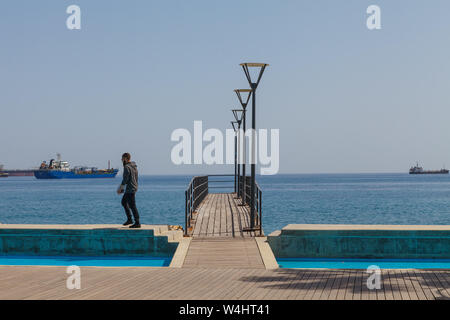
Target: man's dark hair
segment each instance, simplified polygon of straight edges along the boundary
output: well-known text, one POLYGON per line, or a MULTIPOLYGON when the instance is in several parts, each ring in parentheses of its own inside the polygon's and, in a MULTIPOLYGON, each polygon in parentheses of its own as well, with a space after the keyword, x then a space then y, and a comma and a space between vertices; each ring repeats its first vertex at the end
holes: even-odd
POLYGON ((131 155, 128 153, 124 153, 122 156, 122 158, 126 158, 124 159, 129 160, 131 159, 131 155))

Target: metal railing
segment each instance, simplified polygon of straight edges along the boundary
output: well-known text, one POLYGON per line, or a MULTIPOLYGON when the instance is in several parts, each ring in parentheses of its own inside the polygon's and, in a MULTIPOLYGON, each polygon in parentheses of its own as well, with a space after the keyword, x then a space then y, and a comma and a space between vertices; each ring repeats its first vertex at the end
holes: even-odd
MULTIPOLYGON (((255 181, 255 200, 254 204, 255 208, 255 229, 259 230, 260 235, 262 235, 262 190, 259 185, 255 181)), ((246 205, 251 206, 251 177, 247 176, 245 182, 246 180, 245 187, 246 191, 243 192, 244 185, 243 187, 244 177, 242 176, 237 180, 239 181, 238 196, 242 199, 243 203, 248 204, 246 205)))
MULTIPOLYGON (((196 176, 192 178, 185 192, 185 228, 184 232, 187 236, 191 226, 191 221, 193 217, 193 213, 197 210, 198 206, 204 199, 211 189, 229 189, 234 190, 234 186, 235 180, 222 180, 224 179, 215 180, 215 178, 222 177, 234 177, 234 175, 227 174, 229 175, 216 175, 196 176), (227 183, 233 183, 229 186, 225 185, 227 183)), ((259 232, 262 236, 262 191, 259 185, 255 182, 255 203, 254 201, 255 209, 255 229, 260 231, 259 232)), ((251 205, 251 177, 247 176, 245 185, 246 192, 243 191, 244 186, 244 177, 240 176, 237 180, 238 189, 237 192, 237 197, 241 199, 243 204, 251 205)))
POLYGON ((221 179, 217 180, 212 180, 209 178, 226 177, 234 177, 234 175, 208 175, 206 176, 196 176, 192 178, 185 192, 185 227, 184 234, 187 235, 189 230, 191 226, 191 221, 194 213, 200 204, 209 192, 210 189, 233 189, 234 185, 228 186, 222 184, 229 183, 234 183, 234 180, 225 180, 221 179), (209 184, 213 184, 212 186, 209 184))

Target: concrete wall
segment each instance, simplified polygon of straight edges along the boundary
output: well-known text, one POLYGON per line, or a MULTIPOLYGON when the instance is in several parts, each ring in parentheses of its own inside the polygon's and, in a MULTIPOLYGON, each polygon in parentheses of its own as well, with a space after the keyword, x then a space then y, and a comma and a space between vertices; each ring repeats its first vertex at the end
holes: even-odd
POLYGON ((70 227, 66 226, 38 227, 34 226, 8 227, 8 225, 0 225, 0 254, 7 255, 72 255, 95 256, 111 255, 118 256, 169 256, 173 255, 178 245, 178 242, 170 241, 167 235, 155 235, 154 228, 131 229, 116 227, 104 227, 78 226, 70 227))
POLYGON ((276 231, 268 236, 268 242, 277 258, 402 258, 415 259, 422 258, 439 259, 450 259, 450 226, 400 226, 354 225, 288 225, 280 231, 276 231))

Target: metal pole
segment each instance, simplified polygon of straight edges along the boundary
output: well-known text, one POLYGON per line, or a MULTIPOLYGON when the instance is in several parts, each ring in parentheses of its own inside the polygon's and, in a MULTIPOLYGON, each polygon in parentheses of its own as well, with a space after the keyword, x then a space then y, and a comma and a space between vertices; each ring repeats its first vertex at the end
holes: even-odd
POLYGON ((188 228, 188 207, 187 209, 188 201, 188 194, 186 189, 185 194, 185 230, 184 235, 187 236, 188 228))
POLYGON ((237 134, 235 131, 234 144, 235 148, 234 163, 234 191, 236 194, 237 190, 237 134))
POLYGON ((255 194, 256 184, 255 180, 256 170, 256 123, 256 112, 255 108, 256 102, 256 90, 266 67, 269 64, 255 63, 243 63, 239 65, 241 65, 248 81, 251 89, 252 99, 252 130, 251 159, 252 159, 251 163, 250 192, 250 230, 254 230, 255 226, 255 194), (249 67, 257 67, 261 68, 259 74, 258 79, 254 82, 252 81, 251 76, 249 71, 249 67))
POLYGON ((259 220, 260 232, 260 236, 262 236, 262 192, 263 191, 259 190, 259 201, 258 199, 259 203, 258 205, 259 213, 259 220))
POLYGON ((243 142, 242 140, 243 146, 243 167, 242 172, 243 180, 242 199, 243 205, 247 204, 246 203, 246 165, 245 167, 246 161, 246 137, 245 133, 246 129, 246 108, 244 108, 243 115, 242 114, 243 122, 243 142))
POLYGON ((241 190, 240 181, 241 181, 240 174, 240 154, 240 123, 238 124, 237 139, 237 146, 238 144, 237 151, 237 160, 238 158, 237 165, 237 176, 238 178, 237 183, 238 185, 237 198, 239 198, 241 190))
POLYGON ((256 157, 255 141, 256 119, 255 114, 256 84, 253 84, 252 87, 252 152, 251 175, 251 184, 250 219, 250 228, 254 230, 255 224, 255 180, 256 166, 256 162, 255 155, 256 157))

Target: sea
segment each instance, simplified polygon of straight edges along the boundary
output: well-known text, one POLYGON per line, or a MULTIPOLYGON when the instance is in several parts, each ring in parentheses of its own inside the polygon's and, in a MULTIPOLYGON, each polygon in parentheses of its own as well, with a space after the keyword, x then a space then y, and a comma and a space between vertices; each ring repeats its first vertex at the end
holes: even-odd
MULTIPOLYGON (((262 190, 262 217, 264 234, 268 234, 289 224, 391 224, 450 225, 450 175, 410 175, 406 173, 384 173, 382 174, 300 174, 265 176, 257 176, 257 181, 262 190)), ((126 219, 120 203, 121 197, 115 193, 121 181, 120 177, 112 179, 39 180, 33 177, 9 177, 0 179, 0 223, 9 224, 122 224, 126 219)), ((139 177, 139 190, 136 196, 137 204, 143 224, 157 224, 184 225, 184 192, 192 176, 152 176, 148 175, 139 177)), ((212 183, 210 192, 227 192, 233 189, 214 189, 212 183)), ((228 181, 234 177, 227 177, 228 181)))

